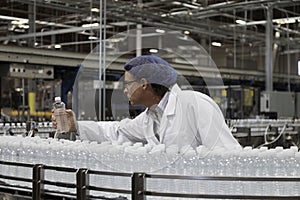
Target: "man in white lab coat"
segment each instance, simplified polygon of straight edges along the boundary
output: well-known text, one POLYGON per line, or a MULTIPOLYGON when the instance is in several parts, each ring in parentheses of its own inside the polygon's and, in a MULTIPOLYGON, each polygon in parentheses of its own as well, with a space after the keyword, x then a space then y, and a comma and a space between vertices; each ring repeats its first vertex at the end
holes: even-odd
POLYGON ((208 96, 199 92, 191 91, 182 91, 176 83, 177 77, 177 73, 169 63, 159 57, 151 55, 147 55, 134 58, 127 62, 124 67, 125 71, 124 84, 124 92, 129 99, 132 105, 143 105, 147 109, 134 119, 124 119, 120 121, 103 122, 85 121, 74 121, 74 113, 69 110, 68 112, 71 123, 71 130, 76 130, 81 139, 94 140, 99 142, 108 140, 122 143, 127 141, 136 142, 141 142, 153 145, 164 144, 167 146, 175 144, 181 147, 187 145, 194 147, 203 145, 210 149, 217 147, 228 149, 239 147, 238 143, 234 138, 225 122, 223 115, 217 104, 208 96), (77 124, 76 128, 74 124, 77 124))

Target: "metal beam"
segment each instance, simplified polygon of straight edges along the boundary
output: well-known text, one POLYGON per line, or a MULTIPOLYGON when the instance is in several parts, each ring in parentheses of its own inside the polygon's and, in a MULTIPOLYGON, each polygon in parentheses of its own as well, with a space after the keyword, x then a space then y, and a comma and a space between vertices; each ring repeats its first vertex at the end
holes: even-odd
MULTIPOLYGON (((76 67, 82 63, 86 59, 87 54, 80 53, 66 52, 51 50, 43 49, 39 49, 26 47, 10 46, 4 45, 0 45, 0 61, 5 62, 23 63, 38 64, 57 66, 63 66, 76 67)), ((97 62, 97 57, 89 56, 89 61, 97 62)))
MULTIPOLYGON (((99 59, 97 54, 88 54, 67 52, 43 49, 39 49, 26 47, 20 47, 12 46, 0 45, 0 61, 4 62, 19 63, 23 63, 47 65, 56 66, 76 67, 84 63, 84 67, 91 69, 98 69, 98 59, 99 59)), ((264 81, 266 76, 265 72, 261 72, 253 70, 244 70, 229 68, 222 68, 216 69, 201 66, 197 66, 193 67, 186 64, 180 64, 171 62, 171 65, 181 74, 185 76, 195 76, 196 72, 196 68, 201 71, 203 76, 207 75, 212 76, 218 73, 221 73, 222 78, 229 79, 235 79, 240 80, 241 78, 247 80, 257 80, 264 81)), ((106 55, 106 62, 109 66, 107 70, 112 71, 123 72, 123 65, 129 60, 125 57, 119 57, 116 55, 106 55)), ((289 78, 294 81, 291 83, 300 83, 300 77, 295 74, 290 76, 280 73, 282 74, 273 74, 274 81, 285 81, 289 78)))
POLYGON ((265 64, 265 90, 268 91, 272 91, 273 89, 273 46, 273 24, 272 20, 273 16, 273 7, 272 5, 268 5, 266 8, 267 12, 267 17, 266 30, 265 37, 266 41, 265 64))
MULTIPOLYGON (((100 28, 100 26, 94 26, 90 27, 76 27, 61 29, 52 31, 48 31, 32 33, 19 35, 12 35, 4 37, 0 37, 0 41, 11 40, 16 39, 14 40, 21 39, 22 39, 34 37, 38 37, 51 35, 62 34, 68 33, 79 32, 87 30, 99 30, 100 28)), ((108 28, 107 26, 106 28, 108 28)))

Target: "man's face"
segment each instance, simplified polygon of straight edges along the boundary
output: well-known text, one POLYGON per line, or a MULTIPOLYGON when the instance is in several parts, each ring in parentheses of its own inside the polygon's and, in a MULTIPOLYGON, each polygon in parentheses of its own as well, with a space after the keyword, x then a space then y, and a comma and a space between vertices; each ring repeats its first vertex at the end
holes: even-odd
POLYGON ((126 94, 132 105, 144 105, 141 103, 143 103, 141 99, 142 92, 140 80, 136 79, 130 72, 126 71, 124 77, 124 93, 126 94))

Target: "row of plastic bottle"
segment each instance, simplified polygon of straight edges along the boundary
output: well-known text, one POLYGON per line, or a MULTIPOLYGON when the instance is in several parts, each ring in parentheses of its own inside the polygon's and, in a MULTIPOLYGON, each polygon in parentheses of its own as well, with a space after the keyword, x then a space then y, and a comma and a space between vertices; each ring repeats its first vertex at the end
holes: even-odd
MULTIPOLYGON (((12 122, 10 123, 0 123, 0 134, 8 135, 9 134, 25 134, 27 131, 27 124, 24 122, 12 122)), ((32 122, 31 124, 32 128, 36 128, 39 133, 48 133, 55 132, 55 130, 53 127, 53 126, 52 122, 37 122, 39 123, 32 122)))
MULTIPOLYGON (((2 136, 0 140, 0 160, 18 162, 77 168, 87 168, 100 171, 125 172, 144 172, 154 174, 183 175, 198 176, 226 176, 249 177, 300 177, 300 154, 297 147, 292 147, 284 150, 281 146, 274 149, 261 148, 257 150, 250 147, 228 150, 217 148, 211 150, 201 146, 194 149, 190 146, 179 147, 175 145, 166 147, 163 144, 155 146, 145 145, 138 143, 133 144, 129 143, 118 144, 109 142, 97 143, 96 142, 60 140, 23 137, 2 136)), ((258 195, 271 196, 275 195, 284 196, 300 196, 300 182, 284 181, 285 182, 273 181, 262 182, 254 181, 198 180, 168 179, 155 179, 149 178, 147 181, 147 190, 151 191, 184 193, 226 195, 258 195)), ((131 181, 130 177, 123 177, 100 175, 90 175, 90 184, 95 186, 102 187, 125 189, 131 189, 131 181)), ((75 173, 63 172, 52 170, 45 170, 45 178, 48 180, 72 183, 76 183, 76 178, 75 173)), ((28 178, 32 178, 32 170, 27 168, 0 165, 0 170, 3 175, 16 176, 28 178)), ((54 190, 63 190, 70 191, 69 189, 57 188, 54 186, 45 186, 46 188, 54 190)))
POLYGON ((269 125, 277 127, 281 127, 287 124, 295 124, 299 126, 300 124, 300 120, 296 119, 295 120, 289 119, 232 119, 227 122, 230 127, 265 127, 269 125))

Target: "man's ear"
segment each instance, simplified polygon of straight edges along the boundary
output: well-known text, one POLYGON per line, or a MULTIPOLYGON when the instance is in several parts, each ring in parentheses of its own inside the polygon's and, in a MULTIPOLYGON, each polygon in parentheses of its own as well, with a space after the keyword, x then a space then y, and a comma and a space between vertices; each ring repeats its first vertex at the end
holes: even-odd
POLYGON ((147 89, 148 85, 148 81, 144 78, 142 78, 140 79, 142 86, 143 89, 147 89))

